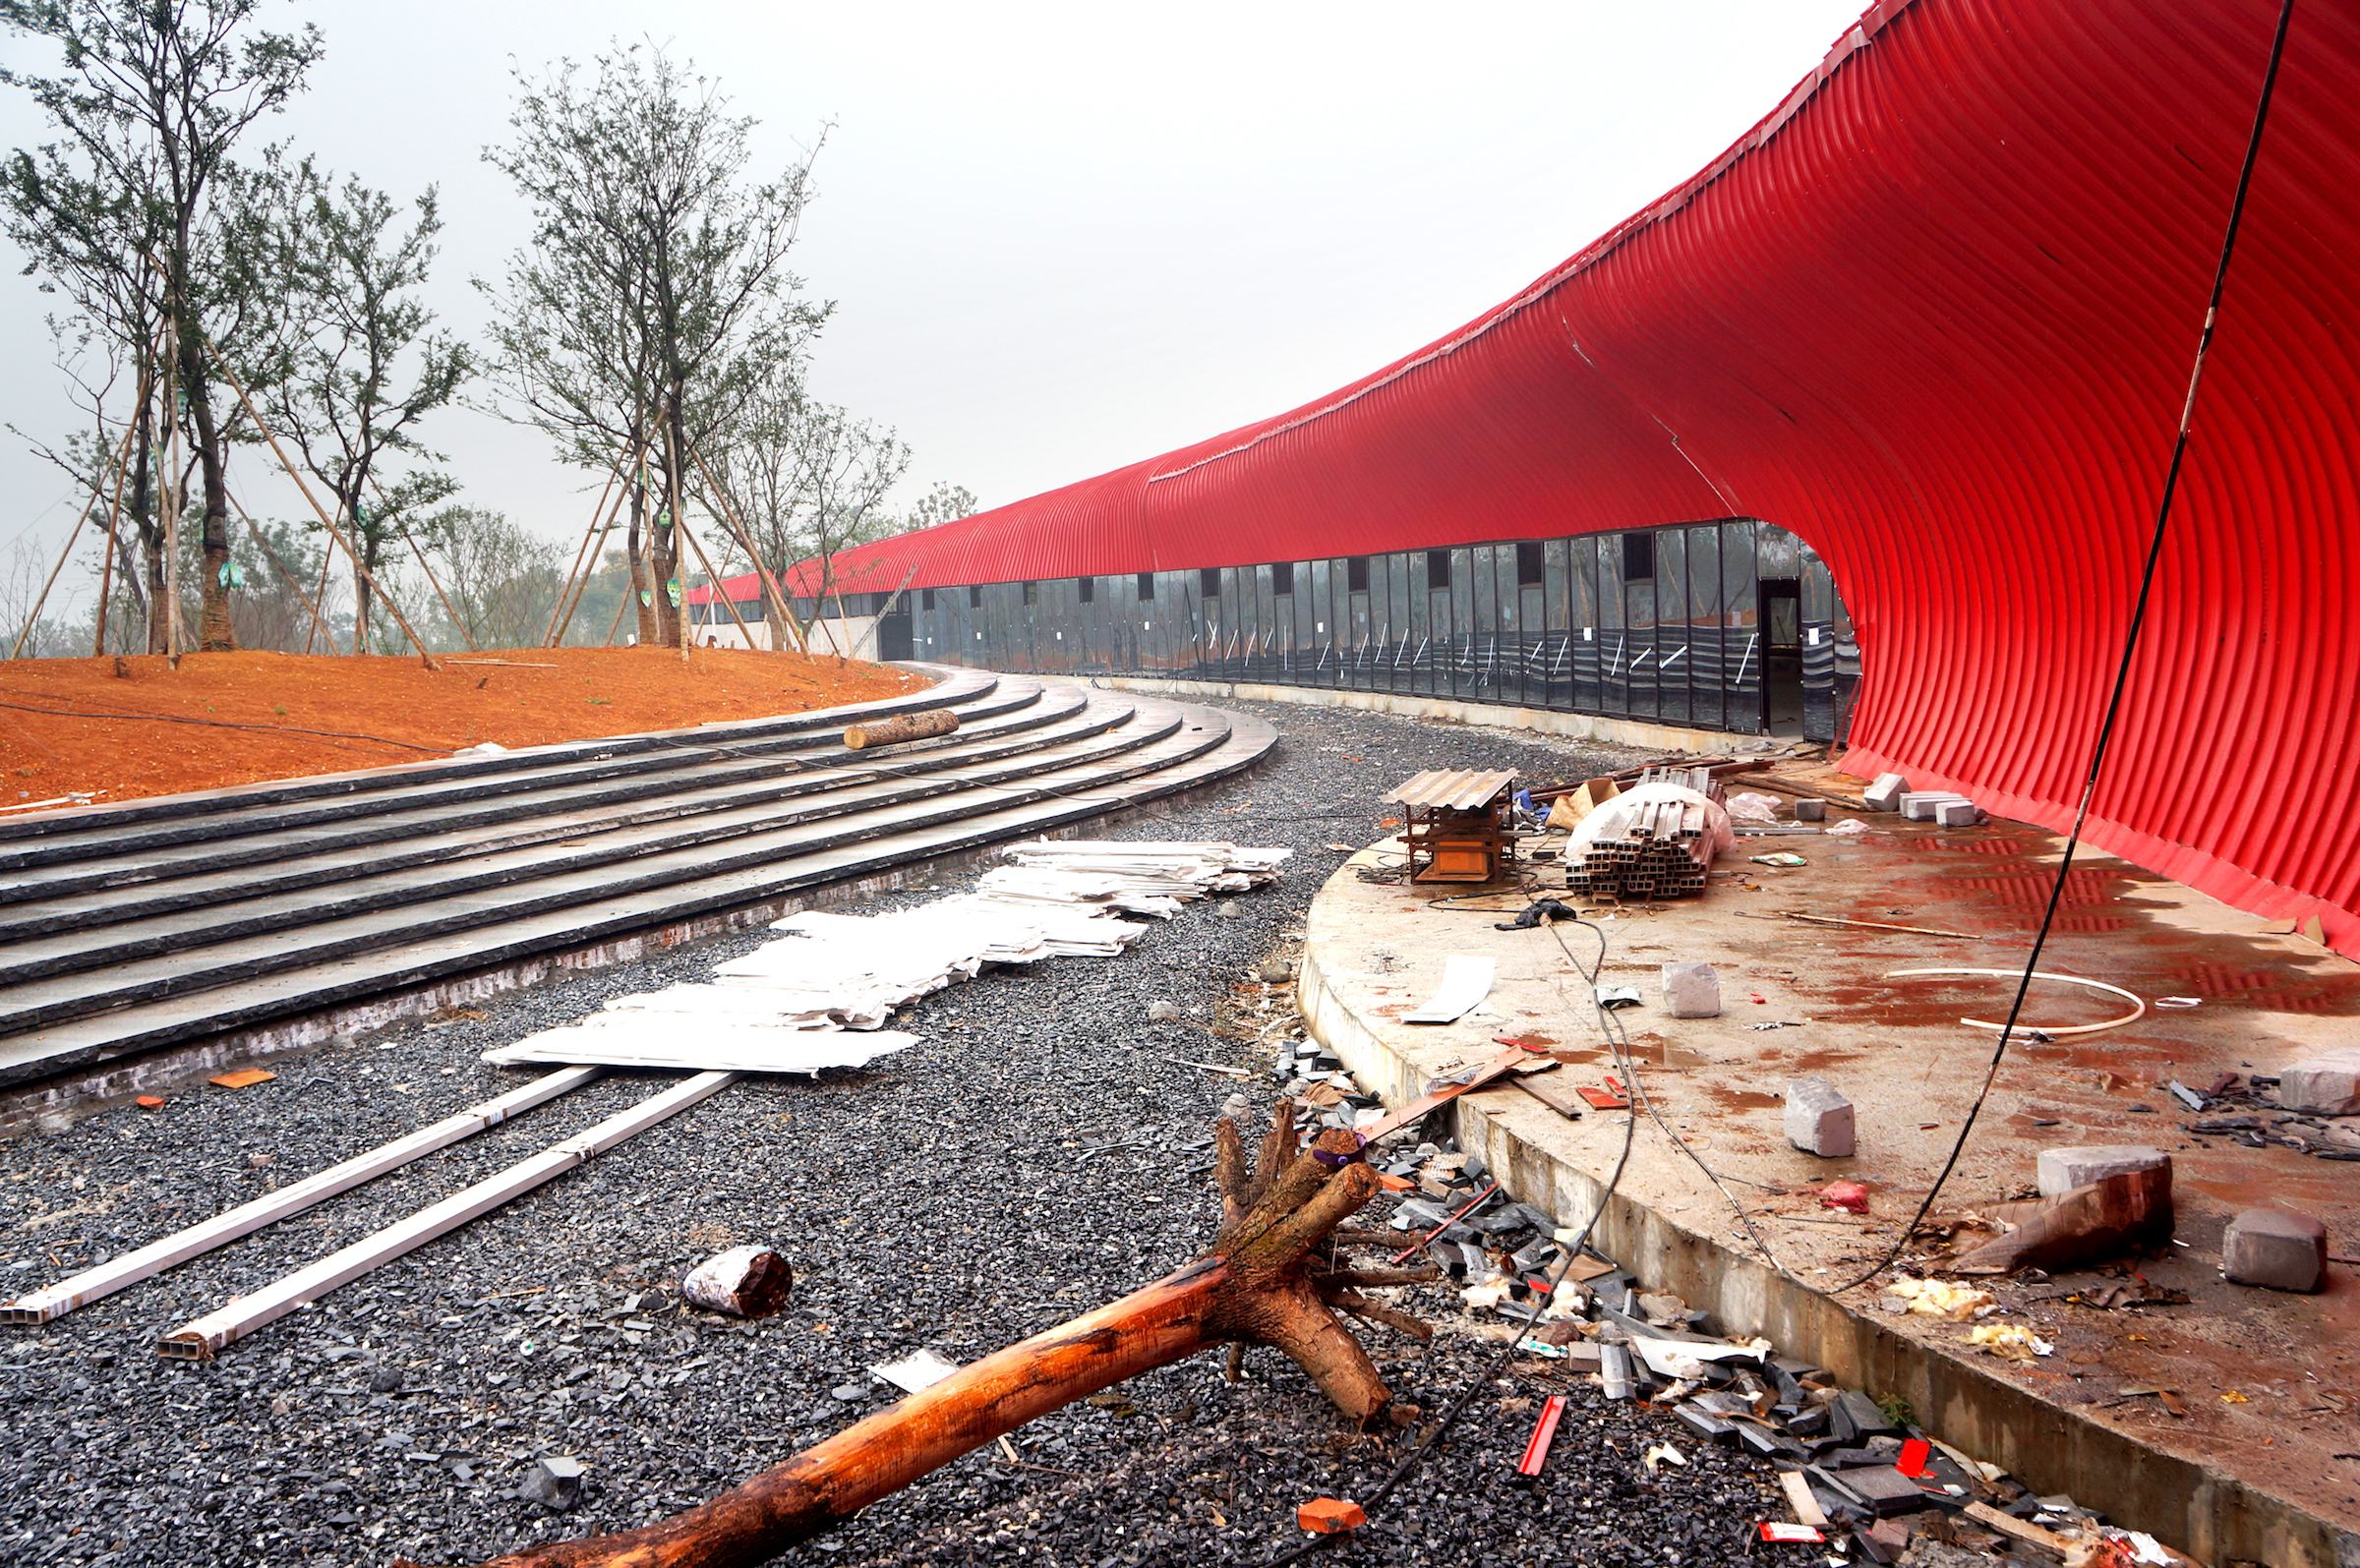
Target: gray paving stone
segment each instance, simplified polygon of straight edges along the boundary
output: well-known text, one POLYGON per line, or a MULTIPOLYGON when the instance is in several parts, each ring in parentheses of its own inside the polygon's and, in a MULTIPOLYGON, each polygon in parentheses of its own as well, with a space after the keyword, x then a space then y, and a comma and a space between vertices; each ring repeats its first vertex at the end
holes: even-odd
POLYGON ((2036 1177, 2039 1193, 2044 1197, 2055 1196, 2079 1187, 2091 1185, 2111 1176, 2170 1166, 2169 1156, 2149 1145, 2075 1145, 2043 1150, 2036 1159, 2036 1177))
POLYGON ((2235 1283, 2300 1293, 2316 1292, 2326 1284, 2327 1234, 2323 1223, 2312 1216, 2281 1208, 2260 1207, 2242 1211, 2224 1232, 2222 1265, 2225 1275, 2235 1283))

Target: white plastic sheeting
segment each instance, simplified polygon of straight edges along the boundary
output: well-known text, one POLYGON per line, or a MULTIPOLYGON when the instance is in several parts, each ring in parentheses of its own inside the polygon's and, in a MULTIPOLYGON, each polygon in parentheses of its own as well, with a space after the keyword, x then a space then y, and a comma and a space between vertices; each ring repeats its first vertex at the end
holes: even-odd
POLYGON ((1291 851, 1215 842, 1116 842, 1100 841, 1035 841, 1004 851, 1019 864, 987 872, 974 892, 870 917, 809 910, 774 923, 780 938, 717 966, 712 984, 683 984, 609 1000, 598 1014, 485 1054, 488 1062, 688 1068, 703 1071, 816 1073, 826 1068, 857 1066, 917 1041, 917 1036, 882 1027, 899 1008, 977 974, 987 963, 1028 963, 1058 957, 1113 957, 1145 933, 1126 913, 1171 917, 1186 901, 1272 881, 1291 851))
POLYGON ((1646 784, 1624 791, 1586 815, 1572 831, 1567 856, 1572 860, 1600 840, 1623 839, 1630 831, 1639 806, 1660 803, 1678 803, 1705 808, 1705 864, 1736 846, 1730 811, 1699 792, 1670 784, 1646 784))
POLYGON ((1474 1008, 1489 995, 1496 976, 1496 959, 1486 957, 1452 955, 1446 958, 1444 976, 1433 997, 1417 1010, 1402 1016, 1403 1023, 1449 1023, 1474 1008))

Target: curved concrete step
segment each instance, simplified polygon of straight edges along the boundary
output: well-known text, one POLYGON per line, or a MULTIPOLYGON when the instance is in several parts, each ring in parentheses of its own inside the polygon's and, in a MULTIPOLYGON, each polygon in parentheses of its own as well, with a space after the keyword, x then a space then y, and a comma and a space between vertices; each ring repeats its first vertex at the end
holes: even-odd
POLYGON ((212 904, 199 917, 177 910, 13 944, 0 958, 0 1036, 85 1013, 242 979, 339 954, 339 944, 379 945, 397 929, 422 934, 503 918, 586 882, 620 888, 722 859, 799 852, 858 834, 881 812, 892 818, 951 790, 987 790, 1043 769, 1114 761, 1166 736, 1178 721, 1145 724, 1132 703, 1077 704, 1076 720, 1039 743, 1004 748, 1005 756, 957 758, 894 770, 832 770, 800 791, 769 784, 726 791, 730 803, 698 802, 631 821, 585 824, 528 845, 491 849, 415 868, 385 871, 370 860, 332 882, 212 904), (102 979, 45 984, 103 967, 102 979))
MULTIPOLYGON (((660 778, 634 780, 624 786, 552 779, 524 794, 459 808, 418 806, 326 825, 278 826, 266 821, 241 822, 232 838, 130 848, 111 860, 88 855, 73 863, 23 872, 8 888, 19 901, 0 905, 0 944, 18 942, 392 870, 727 807, 748 799, 775 799, 833 788, 874 774, 877 760, 838 749, 816 758, 704 743, 687 752, 660 778)), ((1001 703, 1002 716, 926 746, 893 754, 903 771, 923 771, 1041 749, 1104 727, 1120 715, 1086 718, 1087 693, 1050 689, 1001 703)))
MULTIPOLYGON (((772 733, 773 721, 759 722, 753 735, 723 726, 618 739, 612 751, 570 745, 504 754, 510 765, 487 775, 462 766, 447 772, 440 765, 405 770, 399 780, 369 779, 369 790, 290 801, 273 798, 275 786, 259 786, 264 797, 243 805, 224 801, 222 791, 165 798, 193 803, 186 813, 135 823, 89 823, 76 817, 30 842, 0 846, 0 902, 18 901, 59 885, 40 871, 67 866, 66 881, 120 863, 114 884, 170 874, 177 860, 222 864, 240 839, 281 839, 313 830, 322 842, 384 842, 430 819, 444 827, 516 820, 542 812, 551 790, 620 798, 660 794, 678 786, 669 776, 706 762, 717 745, 759 756, 810 750, 835 760, 858 761, 840 747, 841 721, 815 729, 808 715, 796 715, 791 731, 772 733)), ((990 719, 1021 726, 1023 710, 1041 706, 1045 695, 1038 682, 993 683, 951 706, 967 722, 990 719)), ((1051 723, 1052 708, 1031 722, 1051 723)))
MULTIPOLYGON (((0 966, 0 1084, 23 1081, 501 966, 776 903, 810 890, 1079 821, 1195 787, 1252 765, 1276 738, 1268 725, 1170 703, 1015 679, 967 682, 970 701, 988 700, 1002 720, 879 760, 755 754, 707 728, 653 743, 703 742, 696 762, 669 770, 674 795, 581 801, 560 779, 532 783, 553 813, 305 850, 305 833, 368 833, 368 822, 271 826, 278 800, 207 806, 230 845, 255 838, 278 842, 279 859, 259 869, 174 870, 141 900, 113 895, 125 920, 100 920, 91 886, 56 901, 78 928, 33 936, 42 901, 8 910, 8 925, 24 933, 0 966)), ((450 783, 431 769, 410 769, 408 781, 368 792, 389 800, 450 783)), ((843 716, 796 716, 807 733, 840 726, 843 716)), ((581 770, 602 768, 613 756, 571 747, 581 770)), ((437 826, 432 809, 404 810, 414 828, 437 826)), ((546 775, 546 761, 511 773, 546 775)))

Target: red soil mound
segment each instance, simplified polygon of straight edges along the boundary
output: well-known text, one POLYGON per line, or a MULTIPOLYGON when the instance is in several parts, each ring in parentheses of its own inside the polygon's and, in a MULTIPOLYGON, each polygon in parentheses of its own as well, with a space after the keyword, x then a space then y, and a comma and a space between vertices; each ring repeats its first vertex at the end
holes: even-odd
POLYGON ((433 672, 412 657, 307 657, 268 652, 186 655, 176 672, 162 657, 21 661, 0 667, 0 808, 88 791, 103 802, 422 760, 486 741, 516 747, 779 715, 895 695, 924 684, 910 672, 825 658, 700 648, 684 663, 677 651, 634 648, 562 648, 447 656, 433 672))

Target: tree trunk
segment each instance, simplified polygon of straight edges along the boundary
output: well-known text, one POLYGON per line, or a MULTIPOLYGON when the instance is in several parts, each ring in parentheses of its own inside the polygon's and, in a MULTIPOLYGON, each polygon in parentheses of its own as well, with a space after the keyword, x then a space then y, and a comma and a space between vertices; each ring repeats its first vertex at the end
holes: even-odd
POLYGON ((662 411, 664 426, 664 505, 651 540, 655 561, 656 594, 662 645, 678 650, 686 636, 682 604, 675 597, 682 578, 682 550, 679 539, 683 500, 677 454, 680 448, 681 397, 677 384, 662 411))
POLYGON ((1325 1132, 1314 1149, 1343 1164, 1297 1158, 1292 1102, 1280 1101, 1252 1178, 1233 1123, 1219 1122, 1217 1169, 1227 1218, 1213 1249, 1170 1276, 1106 1307, 985 1358, 690 1512, 622 1534, 536 1547, 501 1560, 495 1568, 751 1568, 1005 1432, 1105 1387, 1219 1343, 1271 1345, 1298 1362, 1339 1411, 1365 1427, 1391 1412, 1390 1396, 1357 1340, 1331 1315, 1331 1303, 1426 1337, 1432 1331, 1416 1320, 1365 1302, 1354 1289, 1432 1278, 1431 1270, 1358 1274, 1336 1268, 1328 1235, 1380 1190, 1351 1133, 1325 1132))
POLYGON ((167 650, 166 594, 163 530, 156 515, 152 433, 144 414, 137 441, 137 456, 130 509, 140 548, 147 654, 161 654, 167 650))
POLYGON ((202 529, 200 651, 233 651, 237 646, 230 609, 230 585, 224 580, 231 559, 227 532, 227 495, 221 440, 210 408, 199 332, 192 327, 181 337, 182 383, 187 389, 200 465, 205 502, 202 529))
POLYGON ((636 639, 639 646, 654 646, 657 626, 644 544, 645 488, 634 477, 626 552, 629 576, 628 588, 635 613, 636 639))

